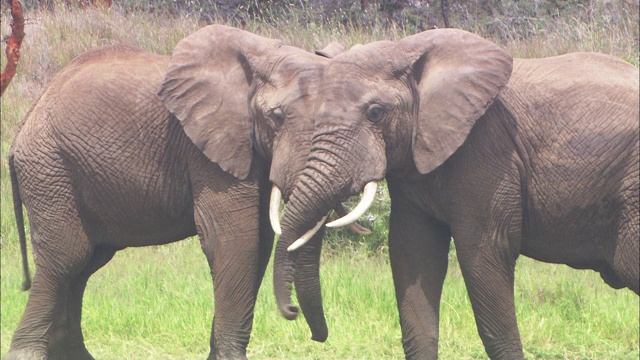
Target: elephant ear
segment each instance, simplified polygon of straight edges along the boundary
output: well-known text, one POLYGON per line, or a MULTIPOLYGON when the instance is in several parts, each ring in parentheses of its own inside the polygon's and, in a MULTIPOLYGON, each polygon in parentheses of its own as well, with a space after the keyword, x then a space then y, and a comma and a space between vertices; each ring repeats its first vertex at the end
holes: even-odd
POLYGON ((269 54, 281 45, 279 41, 265 38, 239 29, 218 25, 210 25, 199 30, 178 43, 172 54, 169 66, 158 94, 164 105, 180 122, 191 141, 212 161, 216 163, 225 171, 240 179, 245 179, 248 175, 252 158, 252 126, 249 110, 249 99, 252 83, 256 75, 256 70, 269 54))
POLYGON ((439 29, 426 31, 400 40, 399 44, 408 54, 419 97, 419 105, 412 147, 415 164, 420 173, 425 174, 433 170, 440 165, 462 145, 478 118, 482 116, 508 81, 512 70, 512 58, 492 42, 465 31, 452 29, 439 29))

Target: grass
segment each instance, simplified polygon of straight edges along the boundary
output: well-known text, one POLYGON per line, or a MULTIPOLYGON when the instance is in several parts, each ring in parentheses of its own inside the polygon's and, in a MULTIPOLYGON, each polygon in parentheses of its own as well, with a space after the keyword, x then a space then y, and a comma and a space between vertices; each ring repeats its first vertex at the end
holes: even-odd
MULTIPOLYGON (((87 347, 98 359, 183 359, 204 358, 208 351, 209 332, 213 313, 212 286, 206 263, 197 242, 192 239, 164 246, 125 250, 119 253, 110 263, 91 278, 85 296, 83 323, 87 347)), ((323 344, 312 342, 304 320, 289 322, 279 316, 272 291, 271 270, 267 273, 257 302, 251 342, 248 350, 250 357, 258 359, 380 359, 403 358, 395 299, 387 256, 373 255, 363 245, 354 245, 351 249, 326 255, 322 264, 323 291, 330 334, 328 341, 323 344)), ((516 300, 519 325, 526 354, 528 359, 638 359, 638 297, 629 291, 616 291, 606 286, 595 272, 573 270, 564 266, 544 264, 522 257, 518 262, 516 274, 516 300)), ((476 331, 474 319, 459 268, 452 251, 442 302, 440 356, 444 359, 464 359, 487 358, 476 331)), ((6 355, 12 334, 22 313, 28 294, 19 290, 21 278, 18 247, 11 242, 3 245, 1 260, 2 270, 2 355, 6 355)))
MULTIPOLYGON (((110 263, 90 279, 85 298, 83 324, 87 346, 98 359, 184 359, 203 358, 207 354, 213 307, 212 285, 206 262, 195 240, 191 239, 166 246, 123 250, 110 263)), ((329 233, 322 265, 323 290, 330 335, 325 344, 313 343, 304 321, 287 322, 277 312, 269 267, 256 307, 252 339, 248 350, 250 357, 261 359, 361 359, 402 358, 403 354, 386 245, 386 224, 388 217, 388 196, 381 192, 379 202, 364 224, 375 232, 366 238, 339 231, 329 233)), ((22 279, 17 235, 10 197, 6 154, 21 119, 54 74, 74 57, 93 47, 115 43, 135 44, 154 52, 168 54, 178 41, 205 24, 190 15, 132 12, 116 7, 109 10, 60 8, 55 12, 35 8, 27 12, 26 36, 17 75, 1 100, 1 224, 0 358, 7 354, 12 335, 23 312, 28 293, 19 291, 22 279)), ((516 268, 516 307, 523 344, 527 359, 637 359, 639 355, 639 298, 629 291, 616 291, 610 288, 593 271, 580 271, 521 258, 516 268)), ((495 40, 515 56, 529 57, 554 55, 572 51, 600 51, 618 56, 638 66, 638 7, 617 6, 615 2, 597 2, 591 7, 577 7, 571 16, 521 20, 517 28, 511 19, 489 19, 465 23, 463 27, 495 40)), ((413 32, 400 25, 355 27, 331 20, 308 23, 308 16, 295 12, 286 16, 274 14, 270 22, 243 19, 219 20, 311 51, 336 39, 348 46, 383 39, 398 39, 413 32)), ((486 359, 454 252, 450 254, 450 270, 446 280, 441 313, 440 357, 444 359, 486 359)), ((0 32, 2 37, 9 33, 7 13, 3 11, 0 32)))

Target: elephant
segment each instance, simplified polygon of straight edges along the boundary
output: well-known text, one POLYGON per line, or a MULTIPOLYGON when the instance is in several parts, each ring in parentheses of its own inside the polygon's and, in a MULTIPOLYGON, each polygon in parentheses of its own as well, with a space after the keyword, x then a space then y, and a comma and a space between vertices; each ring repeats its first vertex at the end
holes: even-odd
MULTIPOLYGON (((309 159, 288 201, 282 220, 282 234, 275 249, 274 283, 278 305, 284 315, 291 307, 291 282, 300 268, 320 266, 307 260, 321 250, 317 240, 308 241, 308 229, 322 224, 328 208, 354 194, 363 193, 361 201, 350 214, 325 226, 344 226, 364 213, 373 200, 378 182, 386 178, 391 201, 388 247, 406 359, 432 359, 438 356, 439 306, 453 240, 481 339, 490 359, 523 359, 523 351, 514 308, 514 266, 520 254, 541 261, 597 271, 609 286, 639 292, 639 68, 609 55, 583 52, 544 58, 514 59, 492 42, 462 30, 436 28, 395 41, 382 41, 359 46, 336 56, 326 68, 316 100, 315 130, 309 159)), ((321 289, 312 289, 310 303, 321 307, 321 289)), ((297 284, 318 283, 318 278, 295 279, 297 284)))
POLYGON ((116 45, 94 49, 76 58, 58 73, 24 118, 10 149, 9 163, 25 278, 24 289, 32 287, 24 314, 12 340, 7 359, 92 359, 84 344, 81 326, 82 299, 88 278, 123 248, 166 244, 197 235, 211 270, 214 288, 215 310, 208 358, 246 358, 256 298, 273 247, 274 235, 268 214, 277 214, 280 199, 287 200, 294 181, 305 164, 313 131, 313 101, 329 57, 342 51, 341 45, 333 43, 318 55, 232 27, 210 24, 180 41, 170 57, 153 54, 135 47, 116 45), (28 211, 36 270, 31 284, 27 259, 22 204, 28 211))

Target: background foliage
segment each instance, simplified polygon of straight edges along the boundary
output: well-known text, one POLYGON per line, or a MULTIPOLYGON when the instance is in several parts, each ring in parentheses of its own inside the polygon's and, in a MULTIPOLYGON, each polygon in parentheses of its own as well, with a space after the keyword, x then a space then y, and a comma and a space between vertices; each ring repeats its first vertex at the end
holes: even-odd
MULTIPOLYGON (((629 0, 549 1, 484 0, 414 1, 279 0, 259 1, 115 0, 109 9, 89 6, 90 1, 24 0, 27 23, 18 73, 1 99, 0 197, 1 307, 1 357, 6 354, 12 335, 23 311, 28 294, 20 291, 21 274, 6 155, 19 122, 56 72, 74 57, 93 47, 117 43, 133 44, 161 54, 169 54, 178 41, 204 25, 215 22, 235 26, 309 50, 317 49, 334 40, 348 46, 384 39, 395 40, 425 29, 444 26, 443 8, 447 7, 449 25, 478 33, 501 45, 512 55, 520 57, 550 56, 575 51, 599 51, 617 56, 639 66, 638 30, 638 2, 629 0)), ((194 239, 165 246, 123 250, 88 282, 83 322, 88 349, 99 359, 183 359, 202 358, 206 355, 213 308, 208 268, 194 239)), ((328 231, 322 266, 322 282, 331 336, 325 345, 312 342, 304 321, 287 322, 278 315, 272 291, 270 268, 259 296, 249 353, 253 358, 348 359, 402 358, 402 350, 386 246, 389 200, 383 186, 374 207, 361 223, 374 231, 370 236, 359 236, 346 230, 328 231)), ((526 358, 599 359, 637 359, 639 355, 639 297, 628 291, 616 291, 606 286, 596 273, 540 263, 521 257, 516 269, 516 304, 526 358)), ((485 358, 453 248, 442 303, 440 357, 446 359, 485 358)), ((0 38, 9 35, 8 10, 1 8, 0 38)))
MULTIPOLYGON (((507 38, 525 38, 533 36, 552 20, 563 19, 570 22, 585 23, 633 20, 638 18, 638 0, 531 0, 527 1, 511 0, 359 0, 188 0, 115 0, 113 6, 121 10, 175 15, 180 14, 198 17, 202 21, 210 22, 220 20, 244 23, 254 21, 278 23, 290 16, 308 23, 342 24, 349 27, 384 26, 398 26, 412 33, 433 28, 455 27, 507 38)), ((44 7, 51 10, 57 7, 75 7, 79 4, 86 6, 91 0, 23 0, 28 9, 44 7)), ((637 34, 632 40, 638 45, 637 34)))

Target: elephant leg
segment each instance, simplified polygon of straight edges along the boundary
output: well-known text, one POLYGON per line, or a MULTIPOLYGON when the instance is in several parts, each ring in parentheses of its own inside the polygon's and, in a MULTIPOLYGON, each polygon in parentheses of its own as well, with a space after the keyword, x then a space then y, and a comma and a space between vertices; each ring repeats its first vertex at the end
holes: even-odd
POLYGON ((518 253, 510 248, 506 235, 497 230, 483 233, 481 229, 473 225, 464 227, 460 232, 453 228, 453 234, 459 261, 476 320, 476 324, 487 353, 491 359, 523 359, 524 355, 518 330, 514 302, 514 275, 515 263, 518 253), (481 243, 477 242, 476 236, 481 236, 481 243))
POLYGON ((407 359, 435 359, 438 355, 439 316, 439 308, 443 284, 447 272, 450 235, 447 227, 420 215, 418 211, 395 207, 392 200, 392 209, 390 217, 389 242, 389 252, 402 333, 404 351, 407 359))
POLYGON ((14 335, 7 359, 35 358, 62 359, 92 359, 82 343, 79 326, 80 309, 75 308, 82 294, 76 299, 78 287, 83 288, 87 280, 78 280, 80 275, 92 258, 93 249, 84 230, 78 213, 68 202, 40 197, 34 203, 30 213, 32 241, 36 260, 36 269, 25 312, 14 335), (68 347, 69 343, 73 343, 73 347, 68 347), (36 211, 41 208, 46 210, 36 211))
POLYGON ((66 305, 66 311, 60 314, 66 313, 66 320, 63 316, 58 322, 67 324, 65 333, 58 333, 63 336, 54 343, 54 347, 49 346, 49 355, 50 359, 93 359, 84 344, 84 339, 81 328, 82 305, 82 301, 87 282, 90 276, 112 259, 116 251, 114 248, 98 246, 94 249, 93 254, 89 262, 70 284, 66 305))
POLYGON ((256 293, 257 294, 262 281, 272 253, 275 235, 269 219, 269 211, 271 186, 261 184, 260 199, 259 233, 258 273, 256 293))
POLYGON ((639 245, 640 213, 637 199, 638 187, 630 186, 627 191, 623 193, 622 197, 629 200, 624 203, 619 221, 618 232, 611 266, 620 282, 620 285, 629 288, 640 296, 640 269, 638 265, 640 261, 640 252, 639 245))
POLYGON ((259 196, 257 187, 244 187, 240 184, 238 188, 230 187, 223 192, 208 188, 202 189, 195 203, 196 223, 202 248, 208 260, 213 280, 215 305, 210 345, 211 349, 208 359, 245 359, 252 326, 254 305, 257 297, 258 282, 259 224, 259 196))

